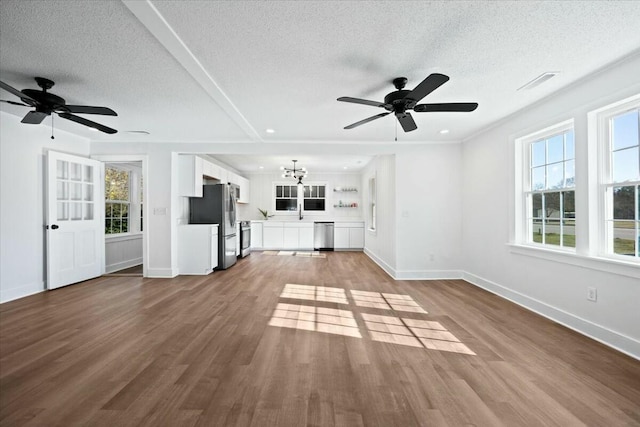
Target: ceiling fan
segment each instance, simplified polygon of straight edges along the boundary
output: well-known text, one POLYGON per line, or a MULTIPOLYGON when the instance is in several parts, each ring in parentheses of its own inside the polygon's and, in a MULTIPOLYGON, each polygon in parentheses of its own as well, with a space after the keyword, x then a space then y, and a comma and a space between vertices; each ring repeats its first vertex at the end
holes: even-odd
POLYGON ((42 90, 32 89, 24 89, 20 91, 1 81, 0 82, 0 87, 20 98, 23 103, 19 102, 4 100, 0 101, 10 104, 35 108, 36 109, 27 113, 21 122, 29 124, 39 124, 48 116, 55 112, 60 117, 98 130, 112 135, 118 131, 95 122, 73 114, 71 113, 117 116, 117 113, 111 109, 106 107, 85 106, 79 105, 67 105, 64 99, 54 94, 46 91, 54 86, 54 82, 48 79, 40 77, 35 77, 36 82, 42 90))
POLYGON ((443 74, 433 73, 427 77, 416 87, 412 90, 404 90, 408 78, 402 77, 395 78, 392 82, 397 90, 386 95, 383 102, 379 102, 350 97, 341 97, 337 99, 338 101, 349 102, 383 108, 387 111, 351 124, 343 129, 351 129, 385 116, 389 114, 394 113, 405 133, 417 129, 417 125, 408 110, 412 110, 415 112, 469 112, 473 111, 478 107, 478 103, 444 103, 416 104, 426 96, 448 81, 449 77, 443 74))

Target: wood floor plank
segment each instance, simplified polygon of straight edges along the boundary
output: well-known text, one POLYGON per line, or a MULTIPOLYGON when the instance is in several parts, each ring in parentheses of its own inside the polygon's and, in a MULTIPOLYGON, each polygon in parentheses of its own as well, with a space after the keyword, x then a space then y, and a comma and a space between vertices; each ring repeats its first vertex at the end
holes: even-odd
POLYGON ((345 426, 616 426, 640 426, 640 362, 460 280, 393 281, 362 252, 327 253, 326 258, 271 256, 255 252, 230 269, 205 276, 182 276, 172 279, 150 279, 134 277, 104 277, 0 305, 0 426, 345 426))

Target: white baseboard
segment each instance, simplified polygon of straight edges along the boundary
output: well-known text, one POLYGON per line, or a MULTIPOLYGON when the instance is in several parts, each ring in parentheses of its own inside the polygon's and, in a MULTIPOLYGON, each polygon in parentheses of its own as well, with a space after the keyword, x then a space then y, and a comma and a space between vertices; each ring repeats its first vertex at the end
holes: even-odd
POLYGON ((45 282, 38 282, 40 283, 35 283, 7 289, 3 289, 0 293, 0 303, 3 303, 11 301, 42 292, 45 290, 45 282))
POLYGON ((394 278, 397 280, 440 280, 461 279, 463 275, 463 272, 459 270, 397 270, 394 278))
POLYGON ((366 248, 365 247, 364 252, 374 263, 375 263, 380 267, 390 276, 395 279, 395 269, 390 266, 376 255, 372 252, 366 248))
POLYGON ((105 269, 106 274, 113 273, 113 272, 140 265, 143 263, 142 257, 134 259, 128 260, 106 266, 105 269))
POLYGON ((153 278, 172 278, 178 276, 179 272, 178 268, 148 268, 146 277, 153 278))
POLYGON ((617 332, 557 308, 491 281, 467 272, 463 272, 463 279, 468 282, 508 300, 564 326, 636 359, 640 360, 640 341, 617 332))

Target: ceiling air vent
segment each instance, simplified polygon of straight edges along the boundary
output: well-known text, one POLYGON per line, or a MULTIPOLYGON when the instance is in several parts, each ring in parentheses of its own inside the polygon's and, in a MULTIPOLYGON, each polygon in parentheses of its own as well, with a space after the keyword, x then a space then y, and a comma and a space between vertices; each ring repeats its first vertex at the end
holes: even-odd
POLYGON ((529 90, 534 88, 538 86, 559 74, 559 72, 545 72, 517 89, 517 91, 524 90, 529 90))

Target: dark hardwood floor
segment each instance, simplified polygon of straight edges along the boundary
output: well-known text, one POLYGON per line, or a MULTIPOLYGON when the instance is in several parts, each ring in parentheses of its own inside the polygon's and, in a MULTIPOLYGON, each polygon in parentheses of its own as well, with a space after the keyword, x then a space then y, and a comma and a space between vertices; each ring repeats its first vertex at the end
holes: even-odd
POLYGON ((0 425, 5 426, 334 426, 405 426, 640 426, 640 366, 639 362, 462 281, 393 281, 363 254, 355 252, 328 253, 326 258, 270 255, 257 253, 239 261, 233 268, 206 276, 183 276, 173 279, 147 279, 132 277, 104 277, 0 305, 0 425))

